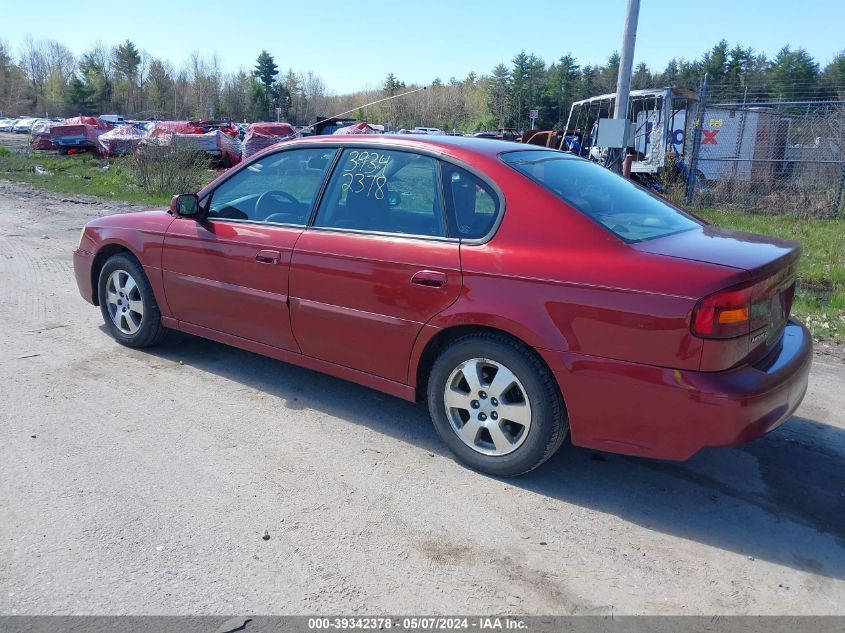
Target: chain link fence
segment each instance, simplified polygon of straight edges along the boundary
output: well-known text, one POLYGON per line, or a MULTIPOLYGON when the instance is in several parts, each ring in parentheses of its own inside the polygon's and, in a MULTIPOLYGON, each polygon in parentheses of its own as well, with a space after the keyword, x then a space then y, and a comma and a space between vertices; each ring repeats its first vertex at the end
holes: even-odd
POLYGON ((692 143, 689 175, 686 192, 687 202, 694 206, 726 208, 767 213, 796 213, 811 217, 831 217, 845 213, 845 100, 800 100, 745 103, 708 102, 704 94, 694 124, 690 129, 692 143))

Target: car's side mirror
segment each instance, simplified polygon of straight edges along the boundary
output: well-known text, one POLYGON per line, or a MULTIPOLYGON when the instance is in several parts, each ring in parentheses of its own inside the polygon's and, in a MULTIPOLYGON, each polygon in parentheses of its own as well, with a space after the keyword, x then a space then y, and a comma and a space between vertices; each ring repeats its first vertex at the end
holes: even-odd
POLYGON ((198 196, 195 194, 179 194, 173 196, 170 205, 170 210, 175 217, 194 218, 198 218, 200 214, 200 208, 198 196))

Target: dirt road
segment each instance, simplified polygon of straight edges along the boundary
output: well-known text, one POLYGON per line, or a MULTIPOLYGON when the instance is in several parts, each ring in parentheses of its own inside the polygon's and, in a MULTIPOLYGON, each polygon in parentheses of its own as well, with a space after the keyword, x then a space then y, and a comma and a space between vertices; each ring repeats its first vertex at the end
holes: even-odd
POLYGON ((709 451, 682 465, 595 453, 566 445, 547 465, 522 479, 499 481, 459 466, 438 442, 424 408, 305 370, 189 336, 174 337, 153 352, 122 349, 104 332, 98 311, 80 299, 72 279, 71 254, 84 221, 128 206, 66 199, 0 180, 0 614, 353 613, 790 613, 845 613, 845 365, 832 357, 817 357, 807 398, 793 420, 763 440, 740 448, 709 451))

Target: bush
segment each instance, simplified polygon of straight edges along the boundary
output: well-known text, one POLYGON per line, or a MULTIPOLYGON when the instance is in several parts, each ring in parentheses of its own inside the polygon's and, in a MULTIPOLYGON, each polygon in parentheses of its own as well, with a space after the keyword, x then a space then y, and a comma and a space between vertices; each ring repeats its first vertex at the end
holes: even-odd
POLYGON ((150 143, 140 148, 133 158, 132 165, 132 175, 138 186, 148 195, 163 196, 197 191, 206 181, 205 174, 211 166, 211 157, 203 152, 174 148, 173 146, 150 143))

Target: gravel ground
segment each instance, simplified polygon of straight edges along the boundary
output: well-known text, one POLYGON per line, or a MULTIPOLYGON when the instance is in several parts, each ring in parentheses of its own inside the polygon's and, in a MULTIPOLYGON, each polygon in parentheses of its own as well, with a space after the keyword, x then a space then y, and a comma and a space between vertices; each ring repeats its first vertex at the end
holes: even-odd
POLYGON ((423 408, 357 386, 191 336, 174 336, 154 351, 135 351, 120 347, 104 331, 98 311, 79 297, 72 278, 71 253, 84 222, 98 215, 129 210, 129 205, 60 197, 0 180, 0 592, 0 614, 457 613, 578 614, 845 614, 845 363, 833 356, 817 357, 808 394, 796 417, 772 435, 748 446, 704 452, 686 463, 659 462, 599 453, 567 445, 541 469, 519 479, 503 481, 479 475, 457 464, 439 443, 423 408))
POLYGON ((29 141, 30 137, 29 134, 18 134, 7 132, 0 132, 0 145, 1 145, 13 150, 19 150, 29 148, 29 141))

